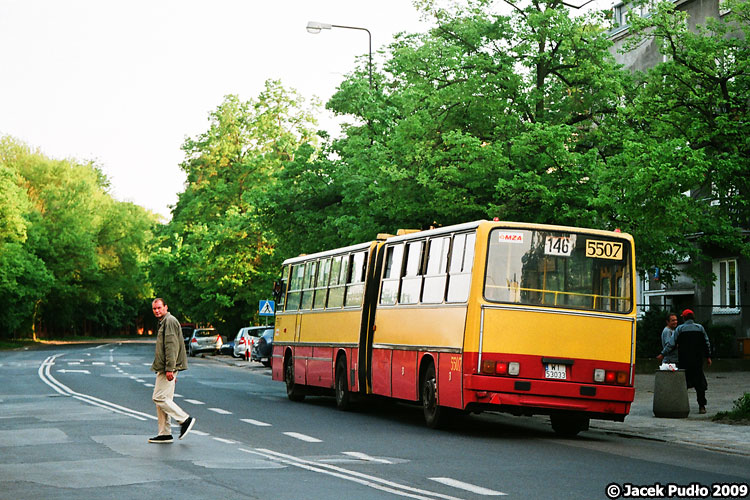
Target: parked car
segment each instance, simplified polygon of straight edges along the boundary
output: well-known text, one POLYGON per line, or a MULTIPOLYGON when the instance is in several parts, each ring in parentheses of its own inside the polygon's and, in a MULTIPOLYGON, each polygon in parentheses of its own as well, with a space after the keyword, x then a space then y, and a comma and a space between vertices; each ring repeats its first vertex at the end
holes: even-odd
POLYGON ((269 328, 268 326, 254 326, 250 327, 244 327, 240 329, 234 341, 234 349, 233 356, 242 358, 249 360, 252 349, 254 345, 260 337, 263 332, 269 328))
POLYGON ((187 351, 190 340, 193 332, 195 328, 195 325, 191 323, 181 323, 181 328, 186 350, 187 351))
POLYGON ((187 350, 190 356, 195 356, 196 354, 206 352, 217 353, 221 347, 223 341, 214 328, 198 328, 193 331, 191 336, 187 350))
POLYGON ((222 345, 219 350, 219 354, 226 355, 230 355, 234 356, 234 349, 235 341, 233 340, 226 342, 224 341, 224 337, 222 337, 222 345))
POLYGON ((272 353, 273 349, 274 329, 273 327, 266 329, 262 334, 259 340, 255 344, 251 353, 251 360, 261 362, 264 366, 269 367, 271 366, 272 353))

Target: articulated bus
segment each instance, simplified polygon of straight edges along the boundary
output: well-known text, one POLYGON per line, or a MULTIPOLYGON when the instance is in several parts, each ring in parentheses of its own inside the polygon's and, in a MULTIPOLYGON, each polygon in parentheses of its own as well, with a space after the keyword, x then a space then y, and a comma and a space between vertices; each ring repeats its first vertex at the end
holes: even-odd
POLYGON ((549 414, 553 429, 561 435, 573 435, 588 428, 590 418, 623 421, 634 398, 635 318, 634 249, 632 236, 623 233, 570 227, 483 220, 449 227, 381 236, 371 242, 288 259, 283 263, 276 319, 272 366, 273 380, 284 381, 289 399, 299 401, 309 394, 333 393, 338 409, 348 409, 353 395, 377 395, 421 404, 428 427, 439 427, 451 410, 507 412, 518 415, 549 414))

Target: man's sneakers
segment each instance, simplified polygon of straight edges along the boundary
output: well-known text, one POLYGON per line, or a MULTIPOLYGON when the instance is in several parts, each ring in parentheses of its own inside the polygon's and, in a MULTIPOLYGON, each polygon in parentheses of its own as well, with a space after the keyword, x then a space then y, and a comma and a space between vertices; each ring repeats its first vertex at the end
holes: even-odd
POLYGON ((191 430, 193 427, 195 423, 195 418, 191 417, 188 417, 181 425, 181 429, 179 437, 180 440, 184 438, 191 430))
MULTIPOLYGON (((195 423, 195 418, 189 416, 180 426, 181 430, 180 431, 179 439, 183 439, 191 430, 195 423)), ((172 435, 160 435, 153 437, 148 440, 149 443, 162 444, 171 443, 174 441, 172 435)))
POLYGON ((706 410, 705 406, 699 406, 699 413, 702 414, 706 414, 706 410))
POLYGON ((172 443, 173 439, 172 435, 160 435, 153 437, 148 440, 149 443, 163 444, 172 443))

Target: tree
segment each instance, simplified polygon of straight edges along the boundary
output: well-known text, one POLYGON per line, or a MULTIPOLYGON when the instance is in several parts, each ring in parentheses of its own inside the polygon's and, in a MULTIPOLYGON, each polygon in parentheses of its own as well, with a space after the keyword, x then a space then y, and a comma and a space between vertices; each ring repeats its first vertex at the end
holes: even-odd
MULTIPOLYGON (((424 228, 495 216, 502 219, 610 227, 593 204, 602 168, 607 168, 596 143, 608 116, 614 115, 628 81, 607 50, 610 44, 600 18, 595 15, 572 18, 560 0, 514 5, 510 16, 494 13, 490 2, 474 1, 465 6, 438 9, 429 1, 421 6, 438 24, 427 34, 403 35, 389 47, 383 70, 374 73, 375 89, 371 91, 361 70, 347 78, 326 106, 354 120, 344 130, 345 136, 316 155, 306 149, 306 157, 278 174, 282 189, 276 191, 272 210, 292 216, 287 222, 296 228, 305 224, 294 210, 303 199, 305 218, 315 210, 320 234, 333 234, 347 243, 373 238, 377 232, 391 232, 398 228, 424 228)), ((321 250, 311 238, 304 251, 321 250)))
POLYGON ((750 48, 748 38, 750 4, 746 1, 731 1, 722 5, 732 11, 720 20, 708 18, 705 25, 690 29, 686 13, 678 11, 672 2, 658 3, 647 17, 631 19, 631 39, 626 51, 647 39, 656 40, 665 58, 664 62, 644 73, 637 74, 636 90, 623 110, 621 133, 609 138, 619 143, 620 153, 612 155, 610 172, 627 181, 618 183, 616 178, 607 179, 605 195, 622 226, 636 236, 642 265, 647 268, 658 267, 668 282, 676 271, 675 263, 690 255, 690 275, 701 282, 711 281, 702 270, 707 248, 715 246, 750 256, 750 242, 741 232, 750 226, 750 182, 746 173, 750 170, 750 117, 747 112, 750 101, 750 48))
POLYGON ((137 314, 150 290, 142 267, 155 216, 134 205, 115 201, 108 195, 108 181, 97 166, 67 160, 52 160, 20 143, 5 137, 0 144, 0 182, 6 182, 1 209, 3 225, 18 229, 7 233, 0 249, 0 294, 5 308, 0 313, 6 333, 39 333, 62 334, 86 332, 105 333, 134 326, 137 314), (13 183, 7 183, 8 175, 12 177, 13 183))
POLYGON ((258 300, 269 297, 273 279, 278 272, 278 261, 274 256, 274 235, 258 218, 257 203, 272 187, 272 175, 293 160, 299 146, 315 140, 313 109, 295 91, 286 89, 277 81, 268 80, 257 99, 242 101, 236 96, 228 95, 210 116, 209 130, 195 138, 187 139, 183 147, 187 159, 181 164, 187 175, 187 185, 172 213, 172 220, 162 228, 150 262, 150 272, 156 291, 187 318, 216 325, 228 332, 245 325, 256 315, 258 300))

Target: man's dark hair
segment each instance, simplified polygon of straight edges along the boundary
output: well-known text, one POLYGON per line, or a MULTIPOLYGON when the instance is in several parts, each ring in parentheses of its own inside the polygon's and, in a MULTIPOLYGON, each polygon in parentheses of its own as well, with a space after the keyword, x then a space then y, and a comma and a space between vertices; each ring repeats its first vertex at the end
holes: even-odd
POLYGON ((158 298, 153 299, 152 304, 156 302, 160 302, 165 306, 167 305, 163 298, 156 297, 158 298))
POLYGON ((678 316, 676 313, 672 312, 671 312, 667 314, 665 319, 666 323, 670 323, 669 322, 672 316, 678 318, 678 316))

